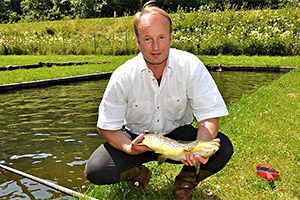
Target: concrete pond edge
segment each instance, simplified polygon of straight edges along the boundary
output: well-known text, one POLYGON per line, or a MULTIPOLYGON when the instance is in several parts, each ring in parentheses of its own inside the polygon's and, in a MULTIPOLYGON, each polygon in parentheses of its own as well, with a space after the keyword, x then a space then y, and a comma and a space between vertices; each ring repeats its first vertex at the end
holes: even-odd
POLYGON ((0 85, 0 93, 4 93, 11 92, 17 90, 28 89, 40 87, 44 87, 56 85, 61 85, 82 81, 87 81, 101 79, 107 79, 111 76, 112 72, 106 72, 104 73, 91 74, 85 75, 81 75, 69 77, 60 78, 43 80, 34 81, 18 83, 0 85))

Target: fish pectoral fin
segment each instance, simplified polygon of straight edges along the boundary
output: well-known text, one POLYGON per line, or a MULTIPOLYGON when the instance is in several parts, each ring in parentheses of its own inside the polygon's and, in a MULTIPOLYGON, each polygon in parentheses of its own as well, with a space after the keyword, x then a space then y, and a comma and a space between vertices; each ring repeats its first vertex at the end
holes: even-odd
POLYGON ((158 158, 158 165, 161 165, 164 161, 165 163, 166 158, 165 155, 159 155, 158 158))
POLYGON ((195 166, 196 170, 196 174, 199 174, 200 170, 200 161, 197 159, 196 158, 197 161, 195 166))

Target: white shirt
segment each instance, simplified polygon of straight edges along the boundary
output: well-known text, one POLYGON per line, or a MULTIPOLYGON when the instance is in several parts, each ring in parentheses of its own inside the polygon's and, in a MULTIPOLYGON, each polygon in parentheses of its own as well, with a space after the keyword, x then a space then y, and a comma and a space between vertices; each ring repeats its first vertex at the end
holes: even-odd
POLYGON ((229 115, 224 101, 215 83, 207 69, 199 59, 194 55, 187 52, 171 48, 166 67, 164 71, 160 85, 159 85, 152 72, 147 66, 142 54, 142 52, 116 69, 113 73, 108 84, 99 107, 99 113, 97 125, 99 128, 107 130, 120 130, 124 124, 125 128, 133 133, 138 134, 146 130, 155 133, 163 135, 167 134, 182 125, 190 124, 193 120, 193 115, 199 121, 206 119, 229 115))

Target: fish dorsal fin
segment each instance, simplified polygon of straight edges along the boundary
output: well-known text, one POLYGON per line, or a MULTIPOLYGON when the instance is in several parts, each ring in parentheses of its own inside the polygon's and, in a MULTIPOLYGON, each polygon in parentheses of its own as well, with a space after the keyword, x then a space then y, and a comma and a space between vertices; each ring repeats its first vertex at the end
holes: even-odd
POLYGON ((195 147, 194 143, 196 142, 194 141, 189 143, 187 143, 189 144, 185 146, 183 150, 185 152, 191 152, 195 147))
POLYGON ((190 152, 194 149, 192 148, 187 148, 182 150, 185 152, 190 152))

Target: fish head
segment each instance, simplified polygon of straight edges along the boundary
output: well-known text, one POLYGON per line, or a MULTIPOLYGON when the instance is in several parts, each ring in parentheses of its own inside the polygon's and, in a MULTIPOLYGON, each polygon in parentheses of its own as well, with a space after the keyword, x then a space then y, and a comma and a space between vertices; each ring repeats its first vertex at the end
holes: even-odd
POLYGON ((211 156, 218 151, 220 147, 220 143, 215 141, 203 142, 200 141, 193 149, 193 153, 196 155, 200 155, 204 157, 209 157, 211 156))

